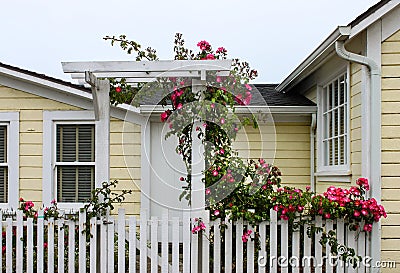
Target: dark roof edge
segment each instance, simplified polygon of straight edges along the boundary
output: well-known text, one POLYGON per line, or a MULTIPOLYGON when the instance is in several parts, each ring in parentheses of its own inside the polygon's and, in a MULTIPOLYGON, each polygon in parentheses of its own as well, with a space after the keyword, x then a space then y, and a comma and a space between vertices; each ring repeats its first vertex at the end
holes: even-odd
POLYGON ((88 88, 87 88, 82 85, 80 85, 69 82, 59 79, 49 76, 21 68, 7 64, 1 63, 0 61, 0 67, 17 72, 42 79, 55 83, 63 85, 69 87, 81 90, 81 91, 90 92, 92 91, 88 88))

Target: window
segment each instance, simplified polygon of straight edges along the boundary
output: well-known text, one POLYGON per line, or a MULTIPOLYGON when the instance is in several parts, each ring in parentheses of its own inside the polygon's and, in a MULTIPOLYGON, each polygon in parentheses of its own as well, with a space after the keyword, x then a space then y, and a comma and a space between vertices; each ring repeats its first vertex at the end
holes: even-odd
POLYGON ((93 111, 43 111, 43 202, 44 206, 49 206, 52 200, 56 199, 61 209, 69 210, 70 209, 74 210, 82 207, 82 203, 90 197, 91 190, 100 185, 96 185, 96 173, 99 169, 97 166, 98 162, 97 158, 104 155, 99 153, 95 144, 98 135, 101 131, 95 123, 93 111))
POLYGON ((94 187, 95 154, 94 145, 94 124, 56 124, 56 160, 55 164, 56 168, 57 194, 57 198, 58 202, 82 202, 86 200, 90 197, 91 191, 94 187))
POLYGON ((348 96, 347 75, 343 74, 322 87, 320 115, 320 153, 320 171, 344 171, 348 170, 349 162, 349 146, 348 142, 349 138, 348 129, 349 117, 348 108, 348 96))
POLYGON ((9 209, 11 208, 16 209, 18 206, 19 182, 19 112, 0 112, 0 209, 9 209))
POLYGON ((5 125, 0 125, 0 203, 7 203, 8 198, 7 197, 8 172, 7 147, 7 126, 5 125))

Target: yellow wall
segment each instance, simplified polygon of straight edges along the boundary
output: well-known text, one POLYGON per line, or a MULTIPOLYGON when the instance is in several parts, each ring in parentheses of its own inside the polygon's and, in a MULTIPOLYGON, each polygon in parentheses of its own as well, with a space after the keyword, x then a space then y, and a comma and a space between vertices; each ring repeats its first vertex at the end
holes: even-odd
POLYGON ((269 163, 273 164, 280 168, 282 175, 282 182, 287 185, 305 188, 305 186, 310 185, 310 123, 296 123, 283 122, 272 125, 260 125, 260 129, 255 129, 251 127, 247 127, 239 132, 233 147, 238 150, 240 157, 257 159, 261 157, 265 159, 269 163))
POLYGON ((400 261, 400 31, 399 31, 382 43, 382 139, 382 197, 382 202, 388 214, 388 218, 382 220, 382 260, 393 260, 400 261))
POLYGON ((362 73, 361 66, 357 64, 351 64, 350 73, 350 154, 351 169, 352 177, 351 181, 354 185, 355 180, 361 176, 361 111, 361 105, 362 73))
MULTIPOLYGON (((83 110, 76 107, 44 98, 24 92, 9 88, 4 86, 0 86, 0 108, 2 112, 17 111, 20 113, 20 164, 19 172, 20 178, 20 185, 19 196, 27 200, 34 201, 39 208, 42 201, 42 174, 43 110, 83 110)), ((127 123, 116 119, 112 119, 110 141, 111 142, 110 173, 111 179, 116 179, 120 181, 118 191, 124 188, 135 190, 134 194, 128 197, 126 201, 127 214, 139 214, 140 193, 138 188, 131 179, 130 173, 138 186, 140 186, 140 126, 127 123), (124 147, 122 144, 123 135, 126 136, 124 147), (126 164, 123 155, 125 150, 126 158, 126 164), (127 165, 129 168, 129 174, 126 170, 127 165)))

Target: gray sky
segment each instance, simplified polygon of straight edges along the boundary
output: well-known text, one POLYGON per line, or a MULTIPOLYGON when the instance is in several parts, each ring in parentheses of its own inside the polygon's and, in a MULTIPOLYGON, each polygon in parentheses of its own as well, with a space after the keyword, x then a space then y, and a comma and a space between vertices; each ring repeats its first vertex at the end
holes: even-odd
POLYGON ((224 0, 215 1, 208 0, 196 1, 180 0, 156 1, 118 0, 114 1, 90 0, 1 0, 0 33, 0 62, 6 63, 69 81, 69 76, 63 74, 60 61, 71 61, 133 60, 132 56, 127 55, 117 47, 112 48, 109 43, 102 40, 105 35, 114 35, 125 34, 131 39, 141 43, 143 47, 151 46, 157 50, 160 59, 173 59, 173 39, 176 32, 183 33, 187 46, 196 50, 197 41, 208 40, 216 48, 223 45, 228 51, 229 57, 238 57, 249 62, 251 66, 259 71, 259 78, 254 82, 263 83, 279 83, 339 25, 346 25, 379 0, 273 0, 224 0))

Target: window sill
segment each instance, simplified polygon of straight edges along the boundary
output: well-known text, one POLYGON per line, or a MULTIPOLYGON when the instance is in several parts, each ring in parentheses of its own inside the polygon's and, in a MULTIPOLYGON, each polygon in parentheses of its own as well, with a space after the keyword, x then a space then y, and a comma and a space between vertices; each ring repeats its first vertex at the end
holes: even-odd
POLYGON ((57 203, 57 205, 58 209, 64 211, 66 213, 74 213, 79 212, 80 209, 83 208, 86 203, 69 203, 64 202, 60 203, 57 203))
POLYGON ((335 171, 337 172, 329 171, 326 171, 322 172, 318 172, 314 174, 316 178, 317 178, 319 182, 338 182, 347 183, 351 182, 352 173, 349 171, 335 171))

